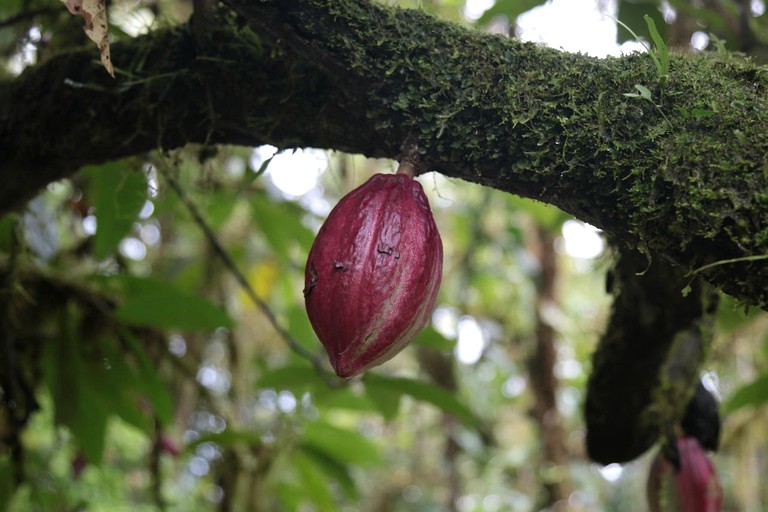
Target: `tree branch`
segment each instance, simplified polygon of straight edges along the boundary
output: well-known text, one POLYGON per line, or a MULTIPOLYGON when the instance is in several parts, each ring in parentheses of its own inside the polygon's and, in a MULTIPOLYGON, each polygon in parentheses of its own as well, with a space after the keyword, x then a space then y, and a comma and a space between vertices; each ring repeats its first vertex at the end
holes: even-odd
MULTIPOLYGON (((0 181, 0 211, 15 207, 46 183, 67 176, 80 167, 158 147, 170 148, 193 142, 325 147, 380 157, 395 157, 407 136, 417 139, 423 165, 442 173, 551 203, 656 257, 664 257, 690 270, 722 261, 768 254, 768 73, 750 64, 698 55, 673 55, 669 80, 663 86, 648 55, 603 59, 574 55, 464 29, 416 11, 390 9, 361 0, 223 0, 232 11, 213 21, 212 47, 198 48, 185 28, 161 31, 113 47, 113 61, 123 69, 113 84, 94 66, 95 52, 61 54, 0 86, 0 181), (638 83, 651 90, 652 102, 625 97, 638 83)), ((744 260, 708 267, 700 274, 727 292, 757 306, 768 308, 768 265, 765 260, 744 260)))

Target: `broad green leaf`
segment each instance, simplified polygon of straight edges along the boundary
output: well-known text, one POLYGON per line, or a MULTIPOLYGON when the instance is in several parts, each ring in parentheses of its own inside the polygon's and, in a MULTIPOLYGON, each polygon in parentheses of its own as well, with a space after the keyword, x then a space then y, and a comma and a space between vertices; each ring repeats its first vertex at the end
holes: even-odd
POLYGON ((381 458, 376 445, 371 441, 357 432, 347 429, 340 428, 321 421, 317 421, 308 424, 302 438, 300 446, 314 449, 343 464, 371 465, 379 463, 381 458))
POLYGON ((158 280, 139 278, 131 276, 123 276, 122 280, 125 285, 126 300, 113 312, 118 319, 134 325, 154 327, 164 329, 174 328, 189 330, 210 330, 220 327, 230 327, 234 324, 226 311, 202 297, 185 292, 167 283, 158 280))
POLYGON ((768 400, 768 374, 763 374, 749 384, 743 386, 736 390, 733 394, 725 403, 723 408, 727 412, 733 412, 741 408, 751 406, 757 407, 765 404, 768 400))
POLYGON ((429 383, 407 378, 389 377, 368 373, 364 378, 365 385, 376 387, 408 395, 416 399, 433 404, 445 412, 451 414, 467 426, 478 428, 482 425, 473 412, 458 400, 454 394, 429 383))
POLYGON ((141 406, 143 400, 147 399, 153 403, 152 397, 146 397, 141 390, 144 389, 146 379, 139 377, 137 370, 129 365, 129 358, 124 354, 120 352, 113 339, 102 339, 98 343, 104 355, 104 364, 89 364, 89 370, 85 372, 89 387, 93 388, 103 408, 117 415, 130 424, 147 433, 151 433, 154 426, 153 419, 141 406))
POLYGON ((74 329, 68 324, 62 329, 61 336, 44 344, 42 362, 44 379, 53 399, 54 407, 54 420, 57 424, 68 425, 79 412, 78 408, 79 400, 78 375, 82 372, 80 355, 77 350, 74 338, 74 329))
POLYGON ((315 238, 313 232, 301 223, 301 217, 307 213, 295 203, 289 202, 274 202, 263 196, 259 196, 251 202, 254 221, 274 251, 285 259, 290 259, 291 249, 296 243, 307 254, 315 238))
POLYGON ((136 372, 140 389, 144 397, 149 400, 159 421, 166 426, 170 424, 173 419, 175 409, 172 396, 163 382, 158 373, 156 368, 148 358, 141 345, 134 337, 127 333, 122 334, 131 351, 136 361, 136 372))
POLYGON ((45 344, 43 358, 44 378, 53 398, 54 406, 54 416, 56 423, 66 426, 70 431, 75 441, 89 461, 97 466, 101 463, 106 431, 108 415, 89 380, 90 369, 83 360, 80 352, 72 318, 76 312, 68 311, 70 319, 63 328, 59 339, 45 344))
POLYGON ((508 18, 510 22, 514 22, 519 15, 540 5, 546 3, 546 0, 497 0, 493 6, 484 12, 482 16, 475 22, 479 25, 484 25, 490 22, 496 16, 504 15, 508 18))
POLYGON ((230 217, 237 201, 230 193, 216 192, 218 193, 209 193, 207 196, 208 202, 206 210, 206 220, 212 228, 217 229, 221 227, 230 217))
POLYGON ((285 366, 265 373, 260 377, 256 383, 256 388, 273 388, 279 390, 288 390, 299 396, 305 392, 323 388, 327 386, 315 369, 309 366, 285 366))
POLYGON ((105 442, 109 412, 103 406, 95 390, 90 384, 86 372, 80 373, 78 381, 79 393, 77 407, 77 413, 67 424, 76 442, 89 462, 97 466, 101 464, 105 442))
POLYGON ((303 305, 297 305, 290 308, 287 315, 288 321, 287 330, 295 340, 310 351, 314 351, 321 346, 320 342, 312 327, 307 315, 306 311, 303 305))
POLYGON ((359 499, 359 492, 356 484, 347 466, 308 445, 298 447, 302 453, 316 464, 324 474, 336 481, 347 499, 354 500, 359 499))
POLYGON ((89 194, 91 202, 96 207, 97 228, 94 238, 94 254, 97 259, 104 259, 113 254, 121 240, 128 234, 146 200, 147 188, 147 181, 145 175, 131 163, 127 161, 116 161, 96 167, 89 167, 83 171, 88 178, 90 183, 89 194))
POLYGON ((329 487, 329 483, 325 473, 313 460, 307 457, 300 451, 293 454, 292 465, 296 471, 301 482, 303 490, 310 502, 319 510, 330 511, 338 510, 329 487))
POLYGON ((385 386, 369 385, 366 382, 365 391, 366 393, 386 421, 391 421, 396 418, 399 409, 400 401, 402 394, 398 391, 389 389, 385 386))
POLYGON ((244 445, 252 447, 256 447, 262 445, 262 440, 260 435, 254 432, 248 431, 226 430, 224 432, 218 433, 210 433, 202 436, 184 447, 188 451, 192 451, 200 445, 204 443, 211 442, 224 447, 232 447, 240 445, 244 445))
POLYGON ((284 480, 277 483, 277 493, 281 507, 278 509, 286 512, 293 512, 301 510, 304 493, 303 487, 297 483, 284 480))
POLYGON ((455 346, 455 341, 448 339, 438 332, 433 327, 428 326, 420 332, 413 342, 413 343, 430 347, 440 351, 451 351, 455 346))

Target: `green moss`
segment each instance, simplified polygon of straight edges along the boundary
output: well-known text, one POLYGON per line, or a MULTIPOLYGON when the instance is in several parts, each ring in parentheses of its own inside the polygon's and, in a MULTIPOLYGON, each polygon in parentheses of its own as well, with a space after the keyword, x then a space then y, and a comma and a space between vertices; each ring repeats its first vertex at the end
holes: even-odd
MULTIPOLYGON (((748 63, 696 55, 672 56, 670 78, 661 86, 654 64, 647 55, 596 59, 469 31, 437 21, 420 12, 376 8, 353 0, 335 11, 353 31, 339 31, 322 43, 334 54, 343 55, 347 67, 370 81, 367 116, 386 141, 416 134, 426 161, 437 170, 554 204, 621 237, 650 247, 653 251, 698 265, 723 257, 765 252, 767 213, 765 159, 754 156, 768 154, 767 104, 758 100, 768 84, 764 73, 748 63), (623 96, 640 83, 652 91, 653 103, 623 96)), ((750 292, 763 305, 768 304, 768 293, 753 287, 750 292)), ((765 284, 768 272, 754 264, 741 272, 757 272, 765 284)), ((707 275, 717 279, 718 270, 707 275)))

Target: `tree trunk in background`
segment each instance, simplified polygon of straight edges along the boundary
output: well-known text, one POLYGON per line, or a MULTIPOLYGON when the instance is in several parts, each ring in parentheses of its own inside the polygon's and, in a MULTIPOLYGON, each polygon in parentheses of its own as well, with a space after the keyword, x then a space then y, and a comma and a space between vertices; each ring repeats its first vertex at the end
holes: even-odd
POLYGON ((544 493, 538 504, 540 508, 551 508, 564 511, 571 488, 567 475, 568 455, 565 447, 561 416, 557 408, 557 391, 559 385, 554 371, 557 358, 556 343, 556 332, 544 313, 545 309, 556 304, 557 255, 554 246, 554 236, 544 227, 538 225, 535 229, 535 249, 540 265, 540 271, 536 284, 535 314, 536 318, 536 346, 528 364, 531 385, 535 400, 533 411, 533 416, 539 427, 541 446, 541 468, 545 468, 539 475, 544 493))

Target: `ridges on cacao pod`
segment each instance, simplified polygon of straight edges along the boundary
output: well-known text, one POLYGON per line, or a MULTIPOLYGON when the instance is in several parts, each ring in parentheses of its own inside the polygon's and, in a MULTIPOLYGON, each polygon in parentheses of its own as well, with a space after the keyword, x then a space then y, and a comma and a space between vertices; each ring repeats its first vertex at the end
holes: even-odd
POLYGON ((349 378, 390 359, 408 345, 429 321, 441 280, 443 251, 441 239, 426 196, 420 184, 408 174, 375 174, 365 183, 342 198, 333 209, 317 235, 309 254, 305 272, 305 304, 311 324, 328 354, 332 366, 339 377, 349 378))

